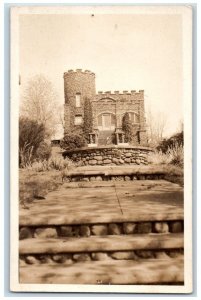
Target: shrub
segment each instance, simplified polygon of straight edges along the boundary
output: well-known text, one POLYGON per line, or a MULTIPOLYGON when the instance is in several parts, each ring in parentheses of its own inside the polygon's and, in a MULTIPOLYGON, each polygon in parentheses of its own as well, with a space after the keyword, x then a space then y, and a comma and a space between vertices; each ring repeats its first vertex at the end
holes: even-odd
POLYGON ((134 133, 133 126, 128 113, 125 113, 122 120, 122 130, 124 131, 125 137, 125 142, 127 143, 131 143, 133 141, 134 133))
POLYGON ((50 158, 51 154, 51 149, 52 151, 51 145, 46 142, 41 142, 36 152, 36 158, 39 160, 48 160, 50 158))
POLYGON ((30 164, 36 157, 36 153, 39 146, 44 140, 45 138, 45 128, 43 124, 39 124, 37 121, 31 120, 27 118, 21 117, 19 121, 19 163, 21 167, 25 167, 25 166, 30 164))
POLYGON ((157 148, 157 150, 161 150, 164 154, 165 153, 169 150, 168 149, 180 146, 180 145, 182 146, 184 145, 184 141, 183 132, 182 130, 181 132, 174 135, 167 139, 163 139, 160 143, 157 148))
POLYGON ((183 147, 183 146, 176 143, 174 146, 168 148, 166 152, 167 153, 165 153, 160 150, 156 150, 156 151, 149 154, 148 157, 148 161, 153 164, 159 164, 157 165, 164 164, 172 164, 178 166, 183 167, 184 152, 183 147))
POLYGON ((80 135, 72 133, 73 134, 66 134, 60 144, 60 147, 63 149, 68 150, 72 150, 74 149, 83 147, 87 145, 86 141, 84 137, 80 135))
POLYGON ((43 172, 52 170, 56 170, 60 171, 65 169, 68 170, 72 169, 75 165, 71 160, 67 158, 58 157, 54 156, 56 157, 52 157, 48 160, 40 161, 36 161, 27 167, 27 169, 38 172, 43 172))

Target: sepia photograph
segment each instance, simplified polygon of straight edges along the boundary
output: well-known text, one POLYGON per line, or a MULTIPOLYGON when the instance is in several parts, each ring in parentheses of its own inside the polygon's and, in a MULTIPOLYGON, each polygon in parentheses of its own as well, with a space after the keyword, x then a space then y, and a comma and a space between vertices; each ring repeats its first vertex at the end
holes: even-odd
POLYGON ((71 292, 164 293, 192 293, 192 135, 192 7, 188 5, 141 5, 94 5, 62 6, 31 6, 11 7, 11 180, 11 228, 10 285, 11 291, 26 292, 71 292))

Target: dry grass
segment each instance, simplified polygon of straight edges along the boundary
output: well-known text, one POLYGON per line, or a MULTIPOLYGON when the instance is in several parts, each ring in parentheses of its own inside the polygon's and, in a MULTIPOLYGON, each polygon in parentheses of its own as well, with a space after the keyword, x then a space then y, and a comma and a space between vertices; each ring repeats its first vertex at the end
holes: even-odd
POLYGON ((68 172, 74 169, 75 165, 70 159, 66 158, 64 159, 58 149, 56 150, 48 160, 40 161, 36 161, 32 163, 27 164, 25 168, 19 170, 19 192, 20 204, 24 206, 28 203, 30 203, 35 199, 44 197, 49 192, 57 189, 63 182, 63 176, 68 177, 68 172))
POLYGON ((159 165, 168 165, 170 164, 182 167, 183 165, 184 153, 183 146, 178 144, 176 144, 172 147, 169 147, 166 153, 164 153, 161 151, 159 151, 151 152, 148 157, 148 161, 150 164, 159 165))
POLYGON ((56 189, 62 184, 61 174, 60 172, 55 170, 43 172, 38 172, 31 170, 24 169, 20 169, 19 174, 19 194, 20 204, 22 205, 26 205, 27 203, 31 203, 33 200, 41 197, 45 197, 47 193, 56 189))

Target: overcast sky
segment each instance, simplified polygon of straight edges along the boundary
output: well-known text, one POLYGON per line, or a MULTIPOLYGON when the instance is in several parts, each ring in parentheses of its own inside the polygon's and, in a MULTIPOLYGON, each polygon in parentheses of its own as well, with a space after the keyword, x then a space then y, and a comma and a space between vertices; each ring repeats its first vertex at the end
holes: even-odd
POLYGON ((155 114, 161 111, 167 118, 166 135, 172 134, 179 128, 179 124, 183 118, 182 103, 182 20, 180 15, 172 15, 160 14, 153 15, 97 14, 90 14, 80 15, 20 15, 20 60, 21 90, 23 90, 29 78, 37 74, 43 74, 52 81, 58 94, 58 102, 64 104, 63 73, 70 69, 87 69, 96 73, 96 91, 132 90, 145 89, 145 102, 146 110, 149 106, 155 114))

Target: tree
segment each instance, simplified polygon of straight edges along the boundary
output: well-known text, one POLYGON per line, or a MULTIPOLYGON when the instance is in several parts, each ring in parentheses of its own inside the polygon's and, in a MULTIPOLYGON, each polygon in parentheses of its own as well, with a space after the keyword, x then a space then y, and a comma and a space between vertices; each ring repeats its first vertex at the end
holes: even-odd
POLYGON ((164 131, 167 123, 167 119, 165 115, 163 113, 159 112, 155 114, 149 109, 147 113, 147 118, 148 134, 149 145, 153 147, 155 147, 159 145, 159 144, 163 139, 164 131))
POLYGON ((55 127, 58 122, 58 106, 56 100, 56 93, 52 84, 48 79, 41 75, 37 75, 28 81, 27 85, 23 94, 23 99, 21 107, 21 115, 30 119, 36 121, 41 124, 43 124, 46 130, 46 134, 50 136, 55 133, 55 127))
POLYGON ((133 126, 131 121, 129 117, 129 114, 126 112, 123 117, 122 122, 122 130, 124 131, 125 137, 125 142, 127 143, 131 143, 133 140, 134 131, 133 130, 133 126))
POLYGON ((45 138, 45 128, 43 124, 39 124, 37 121, 28 119, 28 118, 21 117, 19 121, 19 160, 20 166, 24 167, 28 164, 32 163, 34 159, 37 155, 37 151, 40 145, 44 140, 45 138))
POLYGON ((90 100, 88 99, 90 98, 85 98, 84 103, 84 111, 83 126, 83 130, 85 139, 88 140, 89 138, 89 133, 92 132, 93 126, 93 120, 92 105, 90 100))

